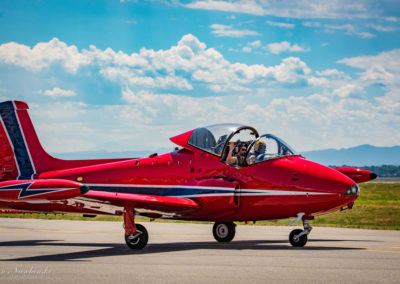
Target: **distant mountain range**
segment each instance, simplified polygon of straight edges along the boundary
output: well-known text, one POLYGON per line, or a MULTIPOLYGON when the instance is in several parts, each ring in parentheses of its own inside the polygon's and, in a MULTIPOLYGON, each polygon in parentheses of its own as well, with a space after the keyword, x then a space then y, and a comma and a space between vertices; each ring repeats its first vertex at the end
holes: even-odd
POLYGON ((331 149, 312 151, 304 152, 300 153, 307 159, 326 165, 332 165, 339 166, 344 165, 359 166, 363 166, 396 165, 400 165, 400 146, 386 147, 378 147, 366 144, 354 147, 341 149, 331 149))
MULTIPOLYGON (((386 147, 378 147, 370 145, 361 145, 355 147, 340 149, 331 149, 312 151, 302 152, 301 155, 310 160, 326 165, 343 166, 341 165, 362 166, 396 165, 400 165, 400 146, 386 147)), ((156 152, 160 154, 169 152, 173 150, 169 148, 161 148, 154 151, 132 151, 118 152, 96 151, 86 151, 63 153, 53 153, 54 156, 63 159, 91 159, 114 158, 124 158, 145 157, 156 152)))

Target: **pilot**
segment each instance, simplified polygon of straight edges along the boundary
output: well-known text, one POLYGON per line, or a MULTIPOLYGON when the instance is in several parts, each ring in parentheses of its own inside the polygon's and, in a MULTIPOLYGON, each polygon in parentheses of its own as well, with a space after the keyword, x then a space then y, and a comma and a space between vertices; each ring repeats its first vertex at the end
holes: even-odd
POLYGON ((254 146, 254 151, 247 160, 248 164, 253 164, 257 162, 263 161, 265 157, 266 145, 266 144, 264 141, 260 140, 256 142, 254 146))
POLYGON ((230 142, 229 145, 229 150, 227 158, 227 162, 229 165, 242 167, 244 165, 245 159, 245 155, 247 150, 246 145, 242 145, 239 150, 237 154, 234 157, 233 154, 233 150, 235 147, 235 146, 234 142, 230 142))

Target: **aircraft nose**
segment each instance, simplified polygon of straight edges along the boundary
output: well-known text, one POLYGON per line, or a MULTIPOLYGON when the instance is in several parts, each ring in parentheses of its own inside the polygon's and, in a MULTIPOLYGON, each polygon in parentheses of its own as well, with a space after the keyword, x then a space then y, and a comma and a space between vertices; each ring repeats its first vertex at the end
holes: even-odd
POLYGON ((304 161, 304 168, 308 174, 307 187, 319 192, 326 194, 320 200, 325 200, 327 205, 320 211, 329 210, 333 208, 342 208, 340 209, 352 208, 353 204, 360 194, 360 189, 353 179, 334 169, 320 164, 309 161, 304 161))
POLYGON ((359 188, 354 181, 347 176, 332 168, 304 159, 300 159, 294 162, 295 167, 293 168, 295 171, 291 180, 298 186, 308 190, 312 190, 316 192, 324 192, 330 195, 333 199, 341 199, 345 197, 347 199, 354 199, 358 196, 360 192, 359 188))

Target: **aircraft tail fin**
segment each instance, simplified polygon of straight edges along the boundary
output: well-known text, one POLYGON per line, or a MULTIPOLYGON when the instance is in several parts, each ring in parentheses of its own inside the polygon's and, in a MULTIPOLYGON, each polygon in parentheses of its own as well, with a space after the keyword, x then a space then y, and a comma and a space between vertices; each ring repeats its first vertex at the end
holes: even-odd
POLYGON ((33 179, 37 173, 41 170, 40 164, 48 162, 53 158, 43 149, 39 141, 27 111, 29 108, 26 103, 19 101, 8 101, 0 103, 0 118, 1 123, 0 136, 0 161, 2 168, 0 169, 3 176, 1 179, 17 179, 21 180, 28 179, 33 179))
POLYGON ((0 181, 17 179, 22 180, 35 179, 41 172, 63 169, 88 166, 132 159, 131 158, 119 159, 100 159, 78 160, 64 160, 53 157, 46 152, 41 145, 31 120, 28 113, 29 106, 24 102, 20 101, 6 101, 0 103, 0 181))

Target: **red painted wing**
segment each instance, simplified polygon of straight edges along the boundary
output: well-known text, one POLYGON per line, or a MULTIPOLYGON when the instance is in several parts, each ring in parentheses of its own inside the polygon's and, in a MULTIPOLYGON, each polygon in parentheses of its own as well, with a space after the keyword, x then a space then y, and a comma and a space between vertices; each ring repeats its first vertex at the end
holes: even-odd
POLYGON ((84 197, 101 201, 105 202, 109 202, 114 205, 123 206, 127 202, 131 203, 135 208, 142 209, 156 210, 164 212, 173 212, 192 211, 200 208, 199 204, 191 199, 174 197, 158 196, 137 194, 94 191, 91 190, 82 196, 84 197))

